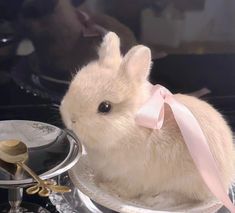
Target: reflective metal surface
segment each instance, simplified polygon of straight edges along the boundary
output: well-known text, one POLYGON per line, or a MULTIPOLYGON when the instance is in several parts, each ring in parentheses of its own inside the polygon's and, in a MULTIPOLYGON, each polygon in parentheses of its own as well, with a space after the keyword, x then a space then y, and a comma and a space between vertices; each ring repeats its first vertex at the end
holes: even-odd
POLYGON ((58 194, 52 194, 50 195, 50 199, 53 205, 55 205, 57 209, 60 213, 65 213, 63 212, 70 213, 91 213, 89 212, 96 213, 114 213, 114 211, 104 207, 91 200, 89 197, 84 194, 78 189, 76 188, 70 179, 68 173, 64 173, 60 175, 59 175, 57 179, 58 183, 61 184, 65 185, 71 188, 72 189, 71 193, 63 194, 64 195, 58 194))
MULTIPOLYGON (((47 179, 58 175, 66 171, 70 168, 77 162, 79 158, 81 153, 81 149, 80 142, 69 132, 60 129, 52 125, 34 121, 11 120, 9 121, 0 121, 0 141, 8 138, 15 139, 23 140, 28 147, 29 157, 26 163, 32 170, 39 174, 42 179, 47 179)), ((5 172, 0 170, 0 186, 3 187, 24 186, 33 182, 29 177, 25 173, 23 177, 16 180, 12 180, 12 176, 5 172)))
MULTIPOLYGON (((65 185, 71 188, 73 192, 66 194, 61 195, 59 194, 52 194, 50 195, 50 199, 53 205, 55 205, 57 209, 60 213, 110 213, 114 213, 115 211, 105 208, 105 207, 98 204, 92 200, 87 196, 81 192, 78 188, 75 187, 70 178, 67 172, 62 174, 57 177, 58 184, 59 183, 65 185)), ((229 194, 232 201, 235 202, 235 188, 234 186, 230 188, 229 194)), ((217 211, 217 213, 229 213, 229 212, 224 206, 217 211)))

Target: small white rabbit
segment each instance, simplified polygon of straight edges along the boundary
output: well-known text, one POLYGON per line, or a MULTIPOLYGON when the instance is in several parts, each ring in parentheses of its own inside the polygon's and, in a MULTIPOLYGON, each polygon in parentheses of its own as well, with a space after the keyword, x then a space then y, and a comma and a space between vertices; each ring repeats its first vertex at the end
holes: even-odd
MULTIPOLYGON (((60 108, 63 120, 66 126, 71 129, 78 135, 86 149, 91 167, 94 169, 97 182, 106 184, 119 195, 126 198, 134 198, 141 196, 151 197, 161 193, 168 193, 177 194, 178 200, 195 200, 204 201, 211 198, 212 194, 206 186, 194 164, 170 109, 166 106, 164 125, 160 130, 154 130, 138 126, 135 122, 135 114, 150 96, 148 77, 151 65, 151 56, 150 49, 142 45, 134 46, 123 58, 120 53, 120 41, 115 33, 110 32, 105 36, 99 51, 99 59, 90 63, 79 71, 72 81, 68 91, 63 100, 60 108)), ((234 179, 235 161, 235 154, 232 133, 224 118, 209 104, 197 98, 181 94, 177 94, 173 97, 189 108, 199 123, 205 135, 212 153, 221 172, 224 187, 227 191, 234 179)))

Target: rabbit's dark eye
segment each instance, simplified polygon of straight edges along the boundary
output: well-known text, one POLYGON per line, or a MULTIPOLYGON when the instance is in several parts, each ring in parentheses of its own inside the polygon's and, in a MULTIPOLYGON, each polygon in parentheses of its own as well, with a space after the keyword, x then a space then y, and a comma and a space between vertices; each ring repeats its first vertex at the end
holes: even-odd
POLYGON ((98 108, 98 112, 101 113, 109 113, 110 112, 112 107, 110 102, 108 101, 105 101, 101 102, 98 108))

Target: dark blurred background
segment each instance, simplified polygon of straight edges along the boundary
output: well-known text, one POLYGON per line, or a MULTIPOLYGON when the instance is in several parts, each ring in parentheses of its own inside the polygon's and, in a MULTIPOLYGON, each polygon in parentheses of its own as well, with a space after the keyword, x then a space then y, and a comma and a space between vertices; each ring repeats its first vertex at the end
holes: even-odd
MULTIPOLYGON (((104 35, 109 31, 115 31, 121 39, 121 49, 123 54, 134 45, 140 43, 148 46, 152 49, 153 63, 150 79, 151 83, 159 83, 165 85, 174 92, 191 93, 195 92, 213 105, 224 114, 233 128, 235 128, 235 88, 234 84, 235 74, 235 1, 231 0, 222 1, 217 0, 79 0, 0 0, 0 120, 15 119, 37 120, 63 127, 58 112, 58 105, 65 92, 74 73, 81 67, 97 57, 96 51, 104 35)), ((37 198, 33 201, 48 206, 49 201, 37 198)))

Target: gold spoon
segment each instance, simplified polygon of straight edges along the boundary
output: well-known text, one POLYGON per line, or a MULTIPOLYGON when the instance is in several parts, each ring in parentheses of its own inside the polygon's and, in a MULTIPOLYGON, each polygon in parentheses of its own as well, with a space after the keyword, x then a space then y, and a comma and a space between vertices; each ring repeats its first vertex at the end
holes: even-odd
POLYGON ((29 194, 34 194, 38 192, 39 196, 45 197, 49 196, 52 191, 62 193, 69 192, 71 191, 68 187, 64 186, 56 185, 56 182, 52 180, 43 180, 24 163, 28 158, 28 149, 26 145, 22 142, 18 140, 7 140, 3 141, 0 141, 0 159, 8 163, 15 164, 23 169, 37 181, 37 184, 28 188, 26 191, 29 194))

